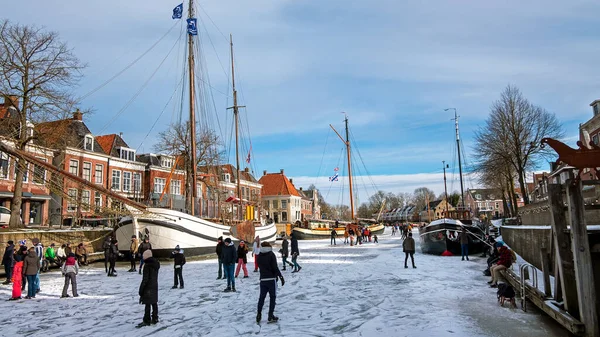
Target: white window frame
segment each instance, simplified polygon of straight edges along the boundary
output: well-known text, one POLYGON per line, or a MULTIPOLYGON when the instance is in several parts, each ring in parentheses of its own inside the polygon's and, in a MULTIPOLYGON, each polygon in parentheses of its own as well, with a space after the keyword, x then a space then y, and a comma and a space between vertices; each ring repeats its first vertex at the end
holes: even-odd
POLYGON ((134 172, 132 176, 132 184, 133 192, 140 193, 142 192, 141 177, 141 173, 136 173, 134 172))
POLYGON ((104 165, 100 164, 95 164, 94 177, 95 180, 94 180, 96 184, 103 184, 103 171, 104 165), (100 170, 97 169, 100 168, 100 170), (99 175, 98 173, 99 171, 99 175))
POLYGON ((76 203, 78 193, 76 188, 69 188, 68 191, 67 196, 68 194, 67 203, 67 212, 73 212, 77 211, 77 201, 76 203))
MULTIPOLYGON (((0 179, 6 179, 6 180, 10 179, 10 173, 11 163, 10 156, 7 154, 9 153, 0 152, 0 160, 6 162, 6 169, 5 174, 0 166, 0 179)), ((26 182, 26 180, 23 181, 26 182)))
POLYGON ((97 190, 94 194, 94 206, 97 208, 101 208, 102 206, 102 196, 99 191, 98 193, 97 190))
MULTIPOLYGON (((39 166, 34 164, 33 166, 32 177, 32 182, 36 184, 42 185, 46 183, 46 177, 47 173, 46 169, 42 166, 39 166), (43 171, 42 181, 36 181, 36 176, 37 178, 36 170, 40 167, 43 171)), ((38 159, 42 161, 47 162, 47 159, 45 158, 37 157, 38 159)))
POLYGON ((87 181, 90 182, 91 182, 92 176, 92 163, 90 162, 85 162, 84 160, 82 167, 82 178, 87 181), (86 168, 87 165, 87 169, 86 168), (87 170, 87 174, 86 173, 87 170))
POLYGON ((75 176, 79 176, 79 160, 74 159, 70 159, 69 164, 69 173, 75 175, 75 176))
POLYGON ((81 197, 81 201, 82 209, 86 211, 89 211, 90 209, 90 196, 91 198, 90 190, 82 190, 81 197))
POLYGON ((170 186, 171 194, 174 195, 181 195, 181 181, 179 180, 171 180, 170 186))
POLYGON ((119 157, 122 159, 130 161, 135 161, 135 155, 136 151, 135 150, 124 147, 121 147, 119 150, 119 157))
POLYGON ((154 180, 154 185, 153 187, 154 193, 161 193, 163 192, 166 185, 166 179, 164 178, 155 177, 154 180))
POLYGON ((26 162, 25 165, 25 169, 23 177, 23 182, 26 183, 27 183, 29 179, 28 180, 29 176, 29 163, 26 162))
POLYGON ((125 192, 130 192, 131 190, 132 177, 132 173, 127 171, 123 171, 122 174, 122 191, 125 192))
POLYGON ((120 170, 114 170, 113 168, 111 176, 112 177, 111 182, 111 189, 113 190, 120 191, 121 189, 121 177, 122 175, 120 170))
POLYGON ((92 135, 86 135, 84 141, 84 149, 89 151, 93 151, 94 149, 94 139, 92 135))

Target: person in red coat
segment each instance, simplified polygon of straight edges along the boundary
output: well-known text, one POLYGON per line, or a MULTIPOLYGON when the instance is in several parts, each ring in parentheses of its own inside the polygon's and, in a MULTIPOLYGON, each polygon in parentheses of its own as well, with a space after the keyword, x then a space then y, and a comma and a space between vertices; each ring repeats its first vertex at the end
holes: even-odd
POLYGON ((500 277, 500 271, 505 270, 511 266, 512 262, 512 255, 509 249, 501 242, 499 242, 500 246, 498 250, 500 255, 498 262, 490 267, 490 271, 492 275, 492 280, 488 281, 491 287, 495 288, 497 287, 497 283, 500 277))
POLYGON ((12 286, 12 296, 9 300, 18 300, 22 298, 22 277, 23 259, 27 251, 24 245, 19 251, 15 256, 15 262, 13 267, 12 286))

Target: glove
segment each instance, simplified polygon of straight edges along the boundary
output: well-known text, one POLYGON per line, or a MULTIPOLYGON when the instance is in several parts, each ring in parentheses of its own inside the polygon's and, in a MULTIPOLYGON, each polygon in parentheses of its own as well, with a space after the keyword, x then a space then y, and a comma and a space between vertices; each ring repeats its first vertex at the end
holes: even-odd
POLYGON ((279 278, 281 282, 281 286, 284 286, 285 282, 284 278, 281 276, 279 278))

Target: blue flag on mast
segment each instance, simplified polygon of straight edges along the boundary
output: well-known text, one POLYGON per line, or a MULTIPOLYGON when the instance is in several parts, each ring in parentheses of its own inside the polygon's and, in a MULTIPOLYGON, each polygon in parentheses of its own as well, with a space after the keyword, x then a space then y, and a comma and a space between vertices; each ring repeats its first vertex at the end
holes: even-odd
POLYGON ((193 35, 197 35, 197 19, 195 18, 191 18, 187 19, 187 30, 188 34, 193 35))
POLYGON ((180 19, 182 18, 183 10, 183 3, 181 3, 173 9, 172 19, 180 19))

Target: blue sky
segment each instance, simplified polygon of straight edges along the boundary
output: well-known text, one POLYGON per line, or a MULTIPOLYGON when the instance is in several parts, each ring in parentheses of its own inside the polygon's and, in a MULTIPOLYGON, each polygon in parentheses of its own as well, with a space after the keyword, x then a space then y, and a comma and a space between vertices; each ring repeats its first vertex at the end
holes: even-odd
MULTIPOLYGON (((330 123, 342 132, 345 111, 366 169, 357 161, 357 175, 370 174, 372 178, 358 178, 360 202, 377 188, 393 192, 408 192, 425 185, 439 193, 444 190, 441 176, 442 160, 452 165, 454 146, 453 112, 443 108, 456 107, 461 117, 461 132, 467 156, 473 151, 473 131, 483 124, 491 104, 508 83, 517 86, 533 102, 556 114, 564 126, 569 144, 574 146, 578 125, 591 117, 590 102, 600 97, 600 83, 594 77, 600 47, 597 14, 600 10, 599 1, 434 1, 420 2, 385 0, 360 1, 260 0, 252 1, 210 0, 200 2, 198 17, 207 74, 214 89, 205 118, 210 128, 217 128, 217 117, 223 128, 223 138, 228 139, 231 117, 226 109, 230 104, 228 45, 225 35, 233 34, 241 104, 249 108, 242 110, 243 121, 249 125, 253 152, 252 168, 259 177, 263 170, 273 172, 283 168, 299 187, 314 183, 323 190, 332 203, 342 199, 338 191, 340 183, 329 184, 327 178, 338 164, 342 145, 329 128, 330 123)), ((81 60, 89 65, 77 94, 84 95, 122 69, 155 42, 176 23, 169 16, 179 1, 146 0, 86 2, 70 0, 10 1, 4 5, 3 17, 19 23, 41 25, 58 32, 81 60)), ((179 97, 167 104, 181 76, 182 46, 176 44, 182 27, 178 24, 157 47, 114 81, 81 102, 81 109, 91 108, 96 112, 85 119, 94 133, 101 134, 123 132, 125 140, 140 152, 150 152, 157 133, 178 117, 179 97), (127 109, 117 115, 175 45, 174 49, 151 81, 127 109), (150 137, 144 140, 151 126, 159 120, 150 137)), ((457 179, 450 177, 450 189, 458 189, 457 179)), ((478 182, 472 180, 466 186, 475 188, 478 182)))

